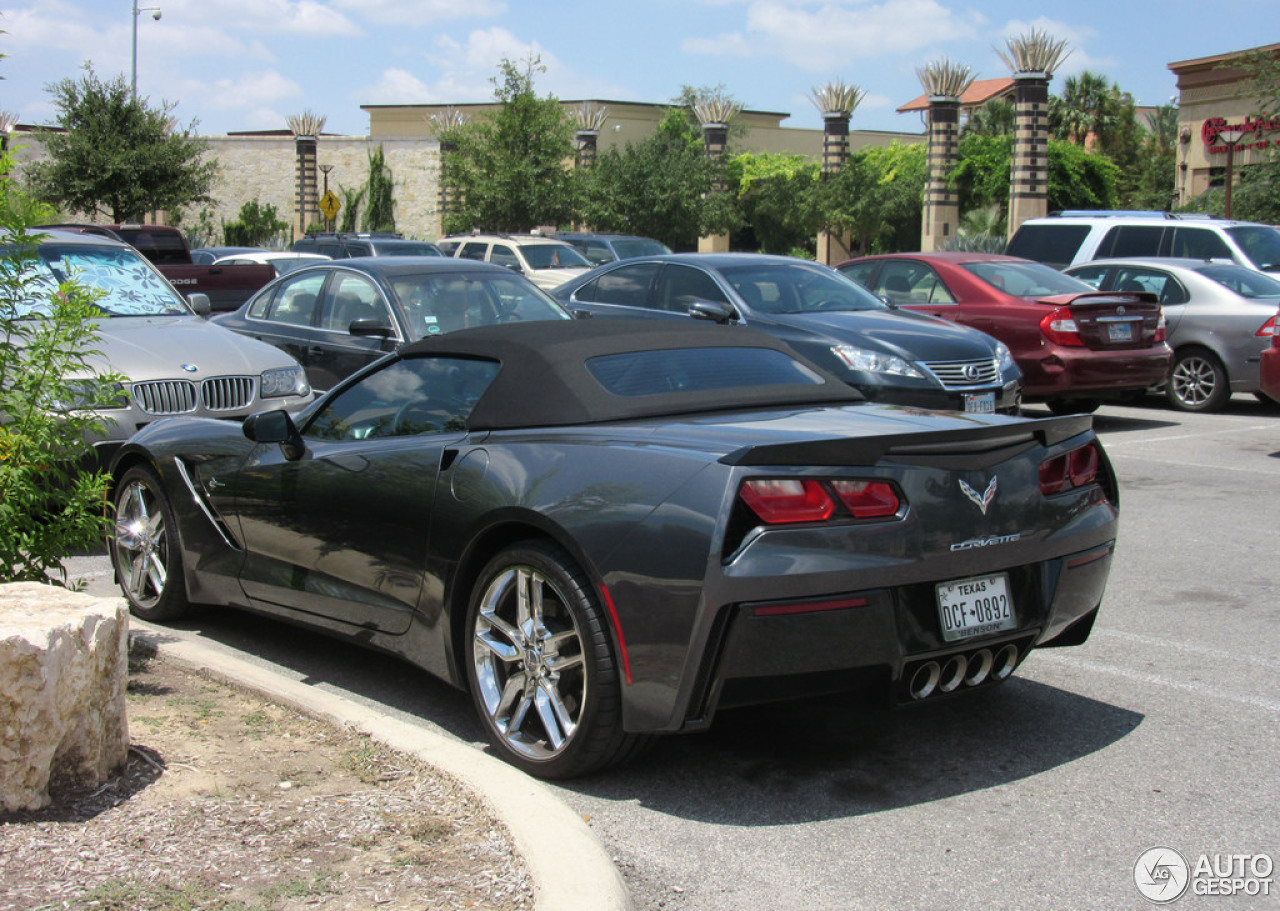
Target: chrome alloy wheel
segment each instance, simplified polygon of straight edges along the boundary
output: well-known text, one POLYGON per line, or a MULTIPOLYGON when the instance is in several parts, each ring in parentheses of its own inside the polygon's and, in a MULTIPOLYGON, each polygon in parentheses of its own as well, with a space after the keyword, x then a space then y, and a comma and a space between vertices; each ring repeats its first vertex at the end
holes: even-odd
POLYGON ((121 583, 130 599, 136 605, 145 608, 155 605, 163 595, 168 575, 168 540, 163 508, 154 493, 140 480, 134 480, 126 486, 118 498, 113 543, 121 583))
POLYGON ((531 567, 520 565, 508 567, 493 578, 481 597, 474 619, 473 662, 480 700, 491 723, 510 750, 536 761, 554 758, 565 749, 576 733, 587 698, 587 680, 581 631, 566 598, 551 579, 531 567))
POLYGON ((1168 392, 1173 404, 1182 410, 1191 411, 1215 411, 1220 409, 1230 395, 1225 372, 1212 355, 1195 350, 1177 355, 1169 377, 1168 392))

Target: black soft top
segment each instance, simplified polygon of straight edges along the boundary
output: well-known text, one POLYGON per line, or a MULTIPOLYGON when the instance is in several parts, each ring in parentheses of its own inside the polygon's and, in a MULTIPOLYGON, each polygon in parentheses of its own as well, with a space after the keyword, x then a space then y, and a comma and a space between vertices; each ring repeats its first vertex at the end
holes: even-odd
POLYGON ((515 323, 462 330, 426 338, 400 349, 403 358, 425 355, 479 358, 500 362, 501 370, 475 406, 466 424, 471 431, 587 424, 723 410, 863 402, 862 394, 798 355, 784 343, 747 328, 692 322, 674 327, 666 321, 598 318, 515 323), (616 395, 608 391, 586 367, 591 359, 615 354, 699 348, 747 348, 779 351, 808 368, 817 377, 813 384, 752 385, 640 395, 616 395))

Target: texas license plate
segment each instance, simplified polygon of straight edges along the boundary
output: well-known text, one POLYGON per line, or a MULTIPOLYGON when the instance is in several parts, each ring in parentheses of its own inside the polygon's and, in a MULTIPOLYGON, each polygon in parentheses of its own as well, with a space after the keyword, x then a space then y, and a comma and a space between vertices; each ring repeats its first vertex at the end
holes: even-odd
POLYGON ((991 414, 995 413, 995 393, 969 394, 964 394, 964 411, 968 413, 991 414))
POLYGON ((946 641, 954 641, 1011 629, 1017 625, 1010 593, 1007 574, 999 573, 990 575, 937 584, 936 589, 939 615, 943 637, 946 641))
POLYGON ((1107 325, 1107 333, 1108 341, 1112 343, 1127 343, 1133 341, 1133 328, 1131 323, 1112 323, 1107 325))

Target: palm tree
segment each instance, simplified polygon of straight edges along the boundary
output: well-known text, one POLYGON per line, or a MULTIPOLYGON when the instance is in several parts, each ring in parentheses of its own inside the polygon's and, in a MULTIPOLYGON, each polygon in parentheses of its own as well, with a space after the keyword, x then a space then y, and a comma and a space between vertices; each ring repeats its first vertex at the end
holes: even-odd
POLYGON ((996 98, 989 101, 971 113, 963 129, 963 133, 983 136, 1011 136, 1014 130, 1015 110, 1013 104, 1005 100, 996 98))

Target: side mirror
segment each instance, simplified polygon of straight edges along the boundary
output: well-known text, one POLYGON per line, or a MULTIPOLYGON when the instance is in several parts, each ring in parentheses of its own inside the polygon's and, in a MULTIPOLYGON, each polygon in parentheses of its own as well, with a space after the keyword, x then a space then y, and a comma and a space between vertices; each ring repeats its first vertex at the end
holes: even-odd
POLYGON ((737 314, 728 303, 716 301, 696 301, 689 306, 689 315, 695 319, 707 320, 722 324, 726 324, 737 318, 737 314))
POLYGON ((294 461, 301 459, 306 447, 297 428, 288 412, 280 410, 252 414, 243 421, 242 430, 246 438, 256 443, 265 444, 275 443, 280 445, 283 454, 287 460, 294 461))
POLYGON ((194 312, 200 316, 208 316, 212 311, 211 301, 208 295, 202 292, 193 292, 187 295, 187 299, 194 312))
POLYGON ((348 330, 349 334, 355 336, 388 338, 394 336, 396 330, 379 319, 372 317, 354 319, 349 325, 348 330))

